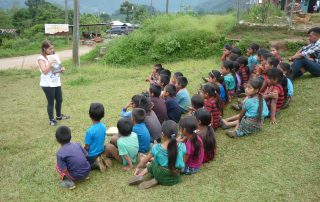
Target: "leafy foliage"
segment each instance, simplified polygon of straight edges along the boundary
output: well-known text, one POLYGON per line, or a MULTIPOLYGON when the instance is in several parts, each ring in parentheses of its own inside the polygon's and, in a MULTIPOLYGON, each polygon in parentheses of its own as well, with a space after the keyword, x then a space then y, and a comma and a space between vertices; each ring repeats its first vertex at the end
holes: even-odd
POLYGON ((174 61, 187 58, 206 58, 214 54, 219 54, 225 40, 223 34, 233 26, 233 18, 231 15, 221 16, 210 15, 206 16, 176 15, 159 15, 145 20, 141 29, 135 31, 127 37, 116 39, 107 45, 108 52, 104 59, 105 63, 118 64, 128 64, 132 65, 150 63, 155 62, 174 61))
POLYGON ((283 14, 283 12, 277 7, 273 4, 271 3, 261 3, 263 4, 258 4, 251 7, 249 11, 245 14, 244 19, 246 19, 248 21, 256 23, 269 23, 271 22, 273 17, 278 16, 276 17, 281 17, 283 14))

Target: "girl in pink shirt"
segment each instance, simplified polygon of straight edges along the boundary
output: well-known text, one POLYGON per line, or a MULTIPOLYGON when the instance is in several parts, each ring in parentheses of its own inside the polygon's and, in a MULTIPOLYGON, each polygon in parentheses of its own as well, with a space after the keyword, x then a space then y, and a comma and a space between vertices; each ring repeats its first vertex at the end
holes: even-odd
POLYGON ((196 134, 198 126, 197 119, 192 116, 191 116, 183 118, 180 122, 180 129, 181 133, 183 136, 182 140, 184 140, 186 147, 187 152, 184 158, 185 165, 185 169, 181 172, 189 175, 200 171, 200 168, 202 164, 204 155, 204 149, 202 139, 201 137, 196 134))

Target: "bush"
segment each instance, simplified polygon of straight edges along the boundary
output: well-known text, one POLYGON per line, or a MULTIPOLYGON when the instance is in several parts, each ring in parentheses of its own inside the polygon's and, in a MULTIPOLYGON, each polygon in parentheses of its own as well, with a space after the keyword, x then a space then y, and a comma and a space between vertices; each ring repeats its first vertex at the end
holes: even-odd
POLYGON ((244 19, 247 21, 255 23, 270 23, 272 18, 273 17, 278 16, 276 17, 281 17, 283 14, 283 12, 277 7, 273 4, 269 3, 262 3, 264 4, 259 4, 252 6, 246 14, 245 13, 244 19))
POLYGON ((224 16, 212 15, 197 17, 189 15, 181 15, 160 15, 150 18, 143 22, 141 28, 137 30, 125 37, 121 37, 113 40, 107 46, 107 55, 102 59, 105 63, 125 65, 131 65, 151 63, 175 61, 180 59, 193 58, 206 58, 212 55, 221 53, 222 47, 225 41, 224 37, 220 37, 232 28, 234 20, 233 16, 229 15, 224 16))

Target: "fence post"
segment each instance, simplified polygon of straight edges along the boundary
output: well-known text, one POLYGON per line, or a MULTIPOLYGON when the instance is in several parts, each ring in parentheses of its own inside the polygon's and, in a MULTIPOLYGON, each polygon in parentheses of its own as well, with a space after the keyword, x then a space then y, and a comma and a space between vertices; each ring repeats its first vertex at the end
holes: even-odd
POLYGON ((295 0, 291 0, 290 14, 289 21, 289 28, 292 29, 293 27, 293 16, 295 4, 295 0))

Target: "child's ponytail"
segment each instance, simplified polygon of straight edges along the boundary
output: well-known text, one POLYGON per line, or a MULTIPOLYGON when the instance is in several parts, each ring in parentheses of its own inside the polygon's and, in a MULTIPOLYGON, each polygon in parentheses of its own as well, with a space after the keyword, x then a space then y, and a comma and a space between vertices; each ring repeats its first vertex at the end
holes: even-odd
POLYGON ((222 117, 223 115, 223 108, 222 101, 220 95, 220 90, 219 86, 215 85, 214 88, 215 88, 215 92, 214 97, 215 97, 217 106, 221 114, 222 117))
POLYGON ((168 153, 168 167, 170 171, 173 175, 177 175, 178 173, 178 172, 175 166, 178 153, 178 148, 176 138, 178 131, 178 127, 177 123, 171 120, 169 120, 162 123, 162 131, 163 135, 170 139, 167 149, 168 153))
POLYGON ((260 124, 262 117, 263 103, 264 98, 263 97, 261 93, 259 93, 258 96, 259 103, 258 107, 258 111, 257 112, 258 116, 257 119, 260 124))
POLYGON ((196 131, 198 127, 197 119, 193 116, 189 116, 182 119, 181 119, 180 123, 180 127, 186 130, 188 134, 191 134, 191 138, 190 139, 192 144, 194 148, 194 152, 192 157, 190 158, 195 159, 198 157, 201 147, 201 143, 199 139, 198 138, 198 134, 197 136, 196 131))

